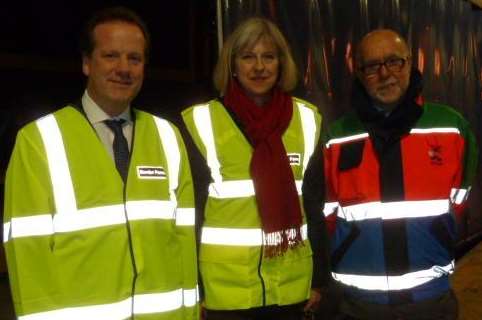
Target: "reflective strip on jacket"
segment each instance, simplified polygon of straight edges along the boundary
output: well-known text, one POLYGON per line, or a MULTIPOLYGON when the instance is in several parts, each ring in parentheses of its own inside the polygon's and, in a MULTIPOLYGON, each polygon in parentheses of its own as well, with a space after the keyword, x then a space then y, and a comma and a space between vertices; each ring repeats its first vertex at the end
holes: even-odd
POLYGON ((135 111, 135 129, 128 178, 125 186, 111 158, 90 124, 82 113, 73 107, 67 107, 25 126, 18 134, 15 148, 7 171, 5 202, 4 241, 15 310, 20 320, 68 320, 179 319, 197 319, 198 305, 192 180, 184 146, 177 129, 167 121, 140 111, 135 111))
MULTIPOLYGON (((268 305, 286 305, 301 302, 309 296, 312 271, 311 249, 307 237, 306 223, 301 230, 305 245, 289 251, 282 256, 268 259, 262 255, 263 233, 255 197, 255 193, 249 170, 252 148, 223 105, 215 99, 206 104, 193 106, 183 112, 183 118, 196 145, 203 155, 210 169, 212 181, 209 186, 209 194, 205 208, 200 250, 200 272, 203 280, 206 308, 219 310, 244 309, 268 305)), ((300 196, 303 175, 318 139, 321 119, 315 108, 304 101, 294 98, 293 116, 289 126, 282 137, 295 179, 295 183, 300 196)))

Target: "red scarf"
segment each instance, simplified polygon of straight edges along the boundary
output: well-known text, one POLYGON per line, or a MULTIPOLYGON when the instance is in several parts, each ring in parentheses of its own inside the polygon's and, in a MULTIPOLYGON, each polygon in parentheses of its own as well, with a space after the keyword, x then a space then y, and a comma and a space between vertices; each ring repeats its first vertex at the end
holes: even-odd
POLYGON ((298 195, 293 174, 285 148, 282 142, 282 135, 289 125, 293 111, 293 105, 291 96, 277 88, 273 89, 272 100, 262 107, 258 106, 245 94, 236 81, 232 81, 224 100, 225 105, 233 112, 244 128, 245 133, 249 141, 254 148, 250 166, 250 171, 254 184, 256 199, 264 233, 265 254, 269 257, 281 255, 289 249, 302 243, 301 233, 302 217, 298 195))

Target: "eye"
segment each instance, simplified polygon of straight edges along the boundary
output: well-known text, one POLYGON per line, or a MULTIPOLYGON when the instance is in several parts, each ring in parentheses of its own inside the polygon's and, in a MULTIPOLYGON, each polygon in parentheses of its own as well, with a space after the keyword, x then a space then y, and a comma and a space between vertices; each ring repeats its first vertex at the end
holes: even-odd
POLYGON ((134 54, 136 55, 129 55, 128 58, 129 61, 134 64, 139 64, 143 62, 143 59, 141 55, 140 55, 134 54))
POLYGON ((254 55, 250 53, 244 53, 240 55, 240 59, 244 61, 250 61, 255 59, 255 55, 254 55))
POLYGON ((391 58, 386 61, 386 65, 389 66, 399 66, 403 65, 404 61, 404 59, 395 57, 393 58, 391 58))
POLYGON ((268 53, 263 55, 263 59, 265 59, 267 61, 272 61, 276 59, 277 59, 277 55, 273 53, 268 53))
POLYGON ((383 63, 371 63, 367 64, 362 67, 362 71, 366 74, 372 74, 378 72, 379 69, 382 64, 383 63))
POLYGON ((102 58, 111 61, 109 60, 114 60, 118 58, 119 56, 119 54, 117 52, 113 51, 106 51, 108 52, 103 52, 101 55, 102 58))

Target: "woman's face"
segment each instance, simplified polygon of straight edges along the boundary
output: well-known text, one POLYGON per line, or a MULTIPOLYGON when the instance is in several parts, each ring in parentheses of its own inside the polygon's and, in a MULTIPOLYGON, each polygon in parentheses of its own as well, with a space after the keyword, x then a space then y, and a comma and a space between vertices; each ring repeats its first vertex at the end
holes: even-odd
POLYGON ((270 91, 275 85, 278 79, 279 69, 279 62, 278 51, 272 41, 263 37, 251 47, 242 49, 235 57, 235 76, 248 96, 252 98, 255 102, 264 101, 270 96, 270 91))

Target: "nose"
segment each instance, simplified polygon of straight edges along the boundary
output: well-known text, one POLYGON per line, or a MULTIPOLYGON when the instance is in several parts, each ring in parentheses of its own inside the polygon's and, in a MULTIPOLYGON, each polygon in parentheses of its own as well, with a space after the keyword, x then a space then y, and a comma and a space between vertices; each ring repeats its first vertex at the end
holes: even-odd
POLYGON ((129 63, 129 61, 127 57, 123 57, 122 55, 118 61, 116 70, 120 73, 124 74, 129 73, 130 68, 129 63))
POLYGON ((261 57, 257 57, 256 60, 256 62, 254 66, 255 70, 260 71, 264 70, 265 67, 263 59, 261 57))
POLYGON ((380 76, 380 77, 385 78, 390 76, 390 72, 386 66, 385 64, 382 64, 379 69, 378 72, 380 76))

